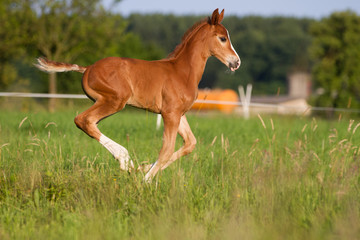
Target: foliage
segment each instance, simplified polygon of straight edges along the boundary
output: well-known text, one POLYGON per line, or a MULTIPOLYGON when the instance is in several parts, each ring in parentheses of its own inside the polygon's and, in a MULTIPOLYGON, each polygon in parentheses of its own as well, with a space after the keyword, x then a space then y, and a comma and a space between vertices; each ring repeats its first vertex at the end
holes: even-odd
MULTIPOLYGON (((16 2, 10 1, 3 2, 0 7, 1 23, 5 26, 0 29, 0 54, 2 63, 0 66, 0 89, 16 91, 23 90, 15 79, 19 80, 20 75, 27 80, 26 91, 45 92, 48 84, 46 73, 40 73, 35 69, 29 72, 27 66, 31 66, 36 57, 43 56, 56 61, 73 62, 82 65, 89 65, 102 58, 110 56, 123 56, 147 59, 160 58, 163 54, 161 49, 152 44, 143 44, 138 37, 132 33, 126 33, 125 29, 128 23, 124 18, 103 8, 100 0, 83 1, 77 0, 65 1, 39 0, 17 0, 16 2)), ((67 73, 58 76, 59 83, 55 84, 60 92, 74 93, 82 91, 79 73, 67 73)))
POLYGON ((311 30, 314 40, 311 49, 311 54, 315 62, 313 72, 313 76, 316 87, 321 89, 320 94, 315 100, 315 104, 320 106, 335 107, 347 107, 358 108, 360 104, 360 17, 350 10, 345 12, 337 12, 328 17, 323 19, 312 26, 311 30))
MULTIPOLYGON (((150 60, 164 58, 181 41, 181 37, 191 25, 206 16, 180 16, 155 14, 147 15, 134 14, 126 18, 103 8, 100 0, 83 1, 77 0, 63 1, 41 0, 18 0, 14 1, 4 0, 0 5, 0 91, 15 91, 47 92, 49 83, 47 74, 42 73, 31 67, 36 57, 45 56, 53 60, 76 63, 80 65, 89 65, 102 58, 110 56, 132 57, 150 60)), ((210 87, 231 88, 236 90, 239 85, 254 84, 254 94, 276 94, 279 90, 282 94, 287 92, 287 75, 295 71, 310 72, 314 61, 315 65, 313 71, 315 87, 324 90, 324 94, 314 99, 317 106, 349 107, 359 107, 360 83, 359 79, 360 73, 359 17, 353 12, 334 13, 334 14, 319 21, 284 17, 269 17, 249 16, 243 17, 227 16, 223 23, 229 30, 232 42, 242 60, 242 67, 234 74, 230 74, 226 67, 212 57, 208 62, 199 88, 210 87), (312 26, 311 35, 308 33, 311 24, 312 26), (307 50, 313 40, 311 50, 307 50)), ((76 73, 65 73, 58 76, 57 88, 59 92, 74 93, 81 93, 80 75, 76 73)))
POLYGON ((279 88, 282 94, 287 93, 287 77, 291 72, 302 71, 306 72, 310 71, 311 64, 306 51, 311 42, 311 38, 308 33, 308 29, 313 20, 309 19, 302 19, 279 17, 266 18, 262 17, 250 16, 239 19, 235 17, 230 17, 224 20, 224 24, 229 30, 234 47, 238 52, 242 59, 242 65, 237 79, 221 77, 224 75, 219 73, 217 85, 223 87, 230 83, 233 89, 237 89, 237 85, 251 83, 254 85, 254 94, 276 94, 279 88))
MULTIPOLYGON (((102 58, 110 56, 117 56, 138 57, 146 59, 157 54, 156 48, 146 49, 136 36, 130 33, 124 33, 127 23, 120 15, 103 10, 100 0, 85 1, 74 0, 61 2, 45 1, 39 20, 40 28, 42 30, 39 34, 37 43, 41 54, 56 61, 71 62, 76 62, 81 65, 89 65, 102 58)), ((78 74, 70 73, 61 77, 61 85, 63 91, 70 92, 76 91, 81 93, 81 86, 78 74), (65 78, 75 79, 73 81, 65 80, 65 78)))
POLYGON ((127 28, 127 32, 132 32, 139 35, 143 41, 158 45, 164 49, 166 54, 170 53, 181 41, 181 38, 188 28, 192 26, 195 22, 199 21, 203 17, 189 16, 177 16, 173 15, 151 14, 144 15, 136 14, 131 14, 128 19, 129 24, 127 28))
POLYGON ((11 64, 15 61, 21 58, 25 52, 30 51, 29 45, 34 42, 33 36, 34 32, 32 27, 34 23, 35 15, 31 10, 27 1, 19 0, 13 1, 7 0, 3 0, 0 4, 0 89, 6 89, 17 81, 24 81, 24 79, 19 79, 19 75, 17 69, 11 64))
MULTIPOLYGON (((120 173, 118 164, 106 150, 75 127, 72 120, 77 110, 52 113, 44 112, 21 113, 12 111, 0 115, 0 186, 0 239, 9 239, 231 239, 359 239, 360 222, 359 159, 360 127, 359 120, 351 121, 344 119, 334 122, 303 118, 254 117, 248 121, 234 116, 212 115, 190 115, 188 119, 199 143, 192 154, 177 161, 158 176, 150 186, 143 183, 143 173, 120 173)), ((131 110, 112 116, 99 124, 104 133, 128 148, 131 156, 137 163, 155 161, 161 142, 161 131, 155 131, 156 116, 150 113, 131 110)), ((178 140, 177 147, 182 143, 178 140)))
MULTIPOLYGON (((2 5, 2 23, 9 23, 4 27, 2 45, 7 47, 0 49, 4 56, 9 56, 3 59, 2 70, 3 74, 0 78, 0 90, 25 90, 37 92, 45 92, 48 84, 47 75, 26 69, 37 56, 45 56, 56 61, 74 62, 80 65, 88 65, 102 58, 109 56, 118 56, 148 59, 159 59, 164 57, 174 49, 187 29, 197 21, 203 18, 202 16, 180 16, 155 14, 147 15, 132 14, 126 20, 121 16, 103 8, 99 0, 93 0, 86 2, 78 0, 65 1, 37 0, 17 0, 17 5, 7 0, 2 5), (16 80, 20 77, 27 80, 20 84, 16 80), (6 42, 13 43, 8 47, 6 42)), ((224 19, 224 24, 229 30, 233 44, 242 59, 242 67, 233 75, 226 73, 227 69, 219 61, 212 59, 208 62, 200 87, 217 87, 237 89, 239 84, 254 83, 254 94, 272 94, 280 88, 285 94, 287 74, 292 71, 299 70, 309 71, 310 65, 306 51, 311 39, 307 31, 309 24, 314 20, 277 17, 264 18, 252 16, 240 18, 233 16, 229 16, 224 19)), ((79 74, 75 73, 58 74, 58 83, 54 84, 59 92, 80 93, 79 74)))

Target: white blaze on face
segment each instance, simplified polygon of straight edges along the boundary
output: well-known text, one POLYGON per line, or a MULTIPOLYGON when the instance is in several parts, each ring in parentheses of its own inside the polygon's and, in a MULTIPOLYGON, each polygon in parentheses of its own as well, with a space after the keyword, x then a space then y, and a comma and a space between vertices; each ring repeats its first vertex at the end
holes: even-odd
POLYGON ((236 55, 239 60, 239 64, 240 62, 239 67, 241 63, 241 60, 233 46, 231 42, 230 37, 228 30, 227 31, 227 36, 229 40, 231 48, 236 55))

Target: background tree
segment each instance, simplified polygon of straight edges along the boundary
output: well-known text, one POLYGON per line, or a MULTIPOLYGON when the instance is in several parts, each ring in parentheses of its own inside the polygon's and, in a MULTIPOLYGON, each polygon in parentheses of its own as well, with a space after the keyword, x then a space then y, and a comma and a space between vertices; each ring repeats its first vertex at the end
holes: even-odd
MULTIPOLYGON (((102 9, 98 0, 83 1, 79 0, 62 1, 45 0, 41 1, 37 1, 35 7, 40 9, 39 16, 37 23, 37 32, 36 45, 41 54, 42 55, 52 60, 57 61, 70 62, 77 58, 82 53, 85 51, 85 45, 87 40, 93 37, 89 29, 89 25, 86 19, 90 19, 95 15, 100 15, 102 9)), ((57 91, 56 73, 49 73, 49 93, 56 93, 57 91)), ((55 99, 51 98, 49 102, 49 110, 53 111, 55 107, 55 99)))
POLYGON ((254 94, 276 94, 279 88, 282 94, 287 93, 287 76, 290 72, 297 71, 302 71, 309 72, 311 64, 306 51, 311 42, 311 37, 308 33, 309 26, 313 20, 284 17, 273 17, 267 18, 256 16, 249 16, 244 18, 230 17, 225 19, 224 24, 229 30, 233 44, 238 53, 242 59, 242 65, 238 74, 227 76, 219 73, 216 86, 236 89, 239 84, 253 83, 254 87, 254 94))
POLYGON ((33 37, 34 32, 32 27, 35 21, 36 16, 32 10, 29 1, 23 0, 3 0, 0 5, 0 89, 7 89, 17 80, 19 80, 19 75, 17 70, 13 63, 21 59, 29 48, 27 48, 33 41, 33 37))
MULTIPOLYGON (((37 47, 42 55, 54 61, 69 62, 75 62, 81 65, 89 65, 102 58, 110 56, 122 56, 143 58, 156 57, 160 54, 155 47, 149 45, 149 49, 144 49, 143 45, 138 37, 131 33, 125 33, 127 22, 123 19, 121 15, 115 14, 105 10, 101 4, 100 0, 83 1, 79 0, 62 1, 44 0, 39 3, 40 14, 37 23, 37 47)), ((60 76, 61 80, 59 85, 57 82, 55 73, 49 75, 49 93, 56 93, 58 85, 62 89, 68 92, 77 92, 81 90, 80 78, 78 74, 74 73, 67 73, 60 76), (76 81, 69 81, 76 78, 76 81)), ((55 101, 53 98, 49 103, 49 109, 53 111, 55 101)))
POLYGON ((347 107, 358 108, 360 104, 360 17, 350 11, 344 12, 336 12, 318 22, 314 23, 311 30, 314 40, 310 50, 311 55, 315 62, 313 70, 313 77, 316 88, 321 89, 320 94, 315 100, 315 104, 319 106, 336 107, 347 107))

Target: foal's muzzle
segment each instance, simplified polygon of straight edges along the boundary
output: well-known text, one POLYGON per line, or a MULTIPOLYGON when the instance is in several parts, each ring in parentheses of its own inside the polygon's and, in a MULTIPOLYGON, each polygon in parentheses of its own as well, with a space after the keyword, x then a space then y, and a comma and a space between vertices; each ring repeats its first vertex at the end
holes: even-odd
POLYGON ((241 64, 241 60, 238 58, 234 59, 236 60, 230 61, 229 62, 229 67, 231 71, 235 71, 239 68, 241 64))

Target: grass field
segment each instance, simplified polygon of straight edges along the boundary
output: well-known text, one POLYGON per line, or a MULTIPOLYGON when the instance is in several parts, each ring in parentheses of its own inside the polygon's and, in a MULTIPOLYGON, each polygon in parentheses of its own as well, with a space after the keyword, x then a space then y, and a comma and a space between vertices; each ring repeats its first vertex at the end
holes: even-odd
MULTIPOLYGON (((13 111, 0 111, 0 239, 360 239, 360 133, 359 120, 352 121, 347 119, 329 121, 303 117, 254 117, 247 121, 235 116, 193 114, 188 116, 189 122, 198 141, 197 147, 192 154, 177 161, 162 173, 149 186, 143 182, 143 173, 121 173, 118 164, 102 146, 77 129, 73 122, 76 112, 68 110, 51 114, 46 112, 24 113, 13 111)), ((161 146, 161 131, 155 131, 155 115, 142 111, 128 110, 102 121, 100 127, 103 133, 126 147, 137 164, 154 161, 161 146)), ((179 137, 177 147, 182 143, 179 137)))

